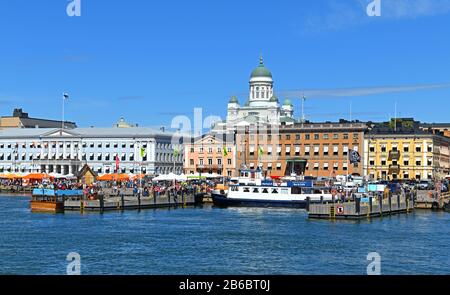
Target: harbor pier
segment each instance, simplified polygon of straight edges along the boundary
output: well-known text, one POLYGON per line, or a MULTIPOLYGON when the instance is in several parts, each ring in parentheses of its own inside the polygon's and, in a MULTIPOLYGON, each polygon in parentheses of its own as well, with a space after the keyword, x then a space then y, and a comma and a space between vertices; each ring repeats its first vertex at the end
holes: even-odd
POLYGON ((357 198, 353 201, 345 202, 311 203, 307 203, 308 218, 315 219, 326 219, 330 220, 343 219, 351 219, 355 220, 378 217, 389 215, 412 212, 414 209, 414 199, 412 194, 407 194, 405 195, 389 195, 387 198, 371 196, 366 198, 357 198))

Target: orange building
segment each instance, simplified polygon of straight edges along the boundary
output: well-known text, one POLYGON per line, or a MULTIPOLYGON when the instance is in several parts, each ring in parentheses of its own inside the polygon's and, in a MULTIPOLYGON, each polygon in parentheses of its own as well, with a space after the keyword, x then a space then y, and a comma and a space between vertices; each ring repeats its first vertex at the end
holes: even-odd
POLYGON ((184 170, 185 174, 206 173, 216 173, 224 176, 233 177, 237 175, 236 162, 236 148, 233 142, 228 143, 220 138, 218 135, 209 134, 198 138, 190 143, 185 143, 184 150, 184 170))
POLYGON ((238 149, 237 160, 237 167, 255 169, 260 166, 269 176, 283 176, 293 174, 317 177, 330 177, 349 174, 363 175, 363 163, 349 164, 349 151, 354 150, 363 155, 364 134, 367 129, 367 124, 359 122, 350 122, 342 120, 338 123, 296 123, 292 125, 281 125, 276 132, 262 128, 255 129, 247 128, 245 132, 237 132, 236 141, 238 149))

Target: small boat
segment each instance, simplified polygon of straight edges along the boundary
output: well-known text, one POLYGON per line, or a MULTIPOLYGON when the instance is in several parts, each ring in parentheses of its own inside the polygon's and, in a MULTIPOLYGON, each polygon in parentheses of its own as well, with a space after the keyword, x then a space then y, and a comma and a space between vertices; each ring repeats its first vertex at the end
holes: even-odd
POLYGON ((328 188, 324 188, 314 187, 313 180, 300 180, 295 177, 291 177, 286 181, 279 181, 275 182, 271 179, 263 179, 260 175, 260 171, 243 170, 237 184, 230 184, 227 193, 223 191, 219 192, 216 190, 212 192, 212 197, 214 205, 218 207, 238 206, 255 207, 273 207, 306 208, 308 202, 315 202, 332 201, 333 198, 328 188))
POLYGON ((66 197, 83 197, 83 190, 62 190, 44 189, 38 188, 33 190, 32 194, 32 198, 30 202, 30 207, 32 212, 55 213, 60 213, 64 212, 64 204, 66 197))

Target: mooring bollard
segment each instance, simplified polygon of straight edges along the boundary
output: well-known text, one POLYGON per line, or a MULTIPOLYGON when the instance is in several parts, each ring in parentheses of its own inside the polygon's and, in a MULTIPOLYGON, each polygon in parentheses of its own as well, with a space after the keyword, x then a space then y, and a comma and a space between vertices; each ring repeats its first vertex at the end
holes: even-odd
POLYGON ((124 210, 125 208, 125 204, 124 195, 122 192, 121 197, 121 209, 124 210))
POLYGON ((360 203, 361 201, 359 197, 355 198, 355 208, 356 214, 358 214, 359 216, 360 210, 360 205, 361 205, 360 203))
POLYGON ((310 197, 307 197, 306 200, 306 211, 309 212, 310 206, 310 197))

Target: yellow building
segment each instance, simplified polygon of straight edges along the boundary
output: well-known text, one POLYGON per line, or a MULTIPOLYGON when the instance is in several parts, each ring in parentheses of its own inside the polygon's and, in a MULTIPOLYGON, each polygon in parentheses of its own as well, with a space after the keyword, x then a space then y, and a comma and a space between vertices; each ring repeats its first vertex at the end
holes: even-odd
POLYGON ((448 175, 450 170, 450 139, 441 135, 432 133, 416 128, 417 123, 411 119, 405 120, 400 119, 397 123, 397 129, 393 124, 393 122, 380 124, 374 127, 366 134, 364 144, 364 174, 368 176, 372 179, 381 180, 408 179, 422 180, 423 179, 441 179, 448 175))

